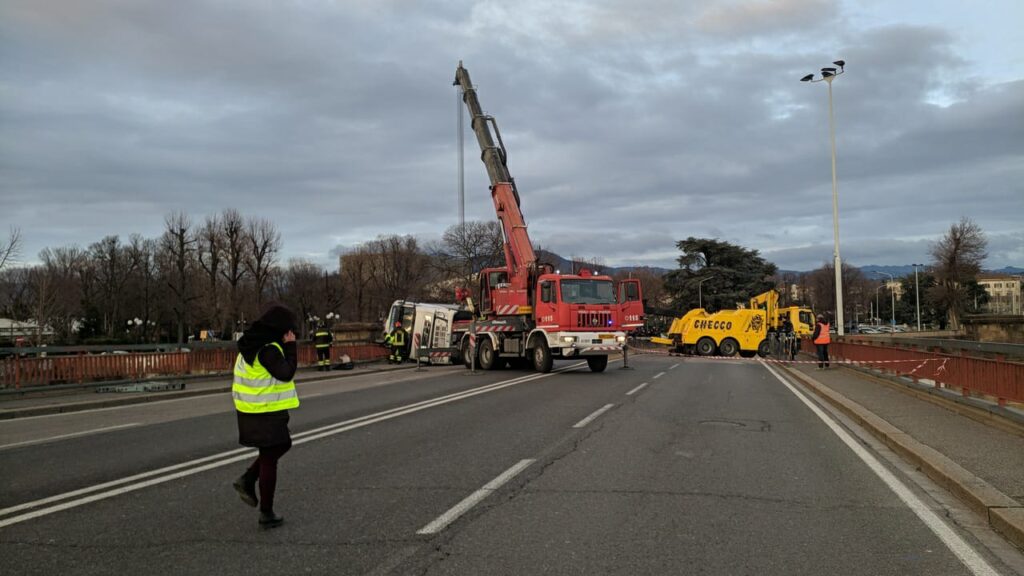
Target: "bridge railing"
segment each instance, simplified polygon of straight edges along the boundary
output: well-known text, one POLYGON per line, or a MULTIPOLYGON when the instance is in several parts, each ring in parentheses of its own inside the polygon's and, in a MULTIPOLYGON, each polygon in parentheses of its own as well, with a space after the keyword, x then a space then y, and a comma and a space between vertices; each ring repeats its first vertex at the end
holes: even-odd
MULTIPOLYGON (((1024 403, 1024 363, 1010 361, 1003 359, 982 358, 933 350, 889 346, 859 342, 840 341, 829 344, 829 358, 850 361, 897 375, 911 377, 914 381, 927 380, 934 382, 934 386, 961 390, 962 396, 981 395, 993 398, 1003 407, 1009 402, 1024 403)), ((815 354, 815 345, 809 340, 803 340, 803 352, 815 354)))
MULTIPOLYGON (((170 350, 157 350, 150 346, 113 347, 76 347, 8 348, 0 350, 0 389, 17 389, 62 384, 77 384, 121 380, 136 380, 174 376, 228 374, 232 371, 237 352, 234 342, 215 345, 205 344, 200 346, 170 350)), ((383 347, 373 344, 332 345, 331 357, 334 362, 344 354, 356 362, 383 359, 388 354, 383 347)), ((297 349, 299 366, 310 366, 316 363, 315 346, 301 342, 297 349)))

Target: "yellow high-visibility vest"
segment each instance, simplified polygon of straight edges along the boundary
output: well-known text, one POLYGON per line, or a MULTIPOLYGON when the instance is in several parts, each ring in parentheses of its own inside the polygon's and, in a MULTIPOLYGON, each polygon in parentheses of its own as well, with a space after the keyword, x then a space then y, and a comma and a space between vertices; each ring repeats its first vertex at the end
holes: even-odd
POLYGON ((315 333, 315 348, 325 348, 330 347, 330 340, 329 342, 330 333, 325 331, 319 331, 315 333))
MULTIPOLYGON (((275 412, 299 407, 299 400, 294 381, 283 382, 274 378, 259 362, 258 354, 251 366, 244 359, 243 355, 239 353, 234 368, 234 375, 232 393, 236 409, 241 412, 253 413, 275 412)), ((278 348, 284 356, 283 347, 275 342, 269 344, 278 348)))
POLYGON ((397 346, 404 346, 405 342, 405 333, 403 329, 396 329, 392 334, 392 343, 397 346))

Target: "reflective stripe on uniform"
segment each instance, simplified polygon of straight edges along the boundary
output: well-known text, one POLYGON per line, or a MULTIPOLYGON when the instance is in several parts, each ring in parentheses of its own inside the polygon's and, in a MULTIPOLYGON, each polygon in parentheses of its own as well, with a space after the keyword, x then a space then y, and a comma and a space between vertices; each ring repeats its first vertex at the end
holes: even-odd
POLYGON ((233 390, 232 395, 235 399, 250 403, 267 403, 276 402, 297 397, 297 392, 295 388, 277 393, 245 393, 233 390))

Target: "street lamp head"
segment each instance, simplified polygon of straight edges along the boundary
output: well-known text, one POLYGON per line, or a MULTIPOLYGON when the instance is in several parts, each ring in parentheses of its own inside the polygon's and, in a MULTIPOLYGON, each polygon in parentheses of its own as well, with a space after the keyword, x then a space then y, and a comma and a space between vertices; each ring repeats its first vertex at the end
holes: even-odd
POLYGON ((835 73, 837 69, 833 67, 826 67, 821 69, 822 73, 828 72, 833 73, 835 73))
POLYGON ((812 80, 814 76, 814 74, 809 74, 805 76, 799 81, 803 82, 807 82, 812 80))
POLYGON ((826 79, 834 76, 836 75, 832 72, 827 71, 823 70, 822 73, 822 77, 826 79))
POLYGON ((845 61, 843 60, 836 60, 838 61, 834 61, 833 64, 841 68, 843 68, 845 65, 845 61))

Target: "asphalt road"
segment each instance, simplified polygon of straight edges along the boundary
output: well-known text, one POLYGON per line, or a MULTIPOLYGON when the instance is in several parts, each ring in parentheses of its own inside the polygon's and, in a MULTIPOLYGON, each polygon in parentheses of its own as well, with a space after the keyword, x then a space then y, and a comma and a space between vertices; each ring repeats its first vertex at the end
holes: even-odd
POLYGON ((551 375, 509 370, 472 375, 460 367, 370 375, 301 385, 302 406, 291 414, 295 448, 281 460, 276 508, 287 522, 275 530, 258 530, 256 511, 241 504, 230 485, 253 456, 238 446, 230 398, 220 395, 0 423, 0 571, 4 574, 561 574, 973 574, 1006 573, 970 537, 939 519, 929 527, 928 512, 942 509, 912 486, 909 500, 883 480, 890 467, 877 472, 789 387, 761 364, 631 357, 632 371, 613 363, 602 375, 564 363, 551 375), (924 511, 911 509, 913 498, 921 498, 924 511))

